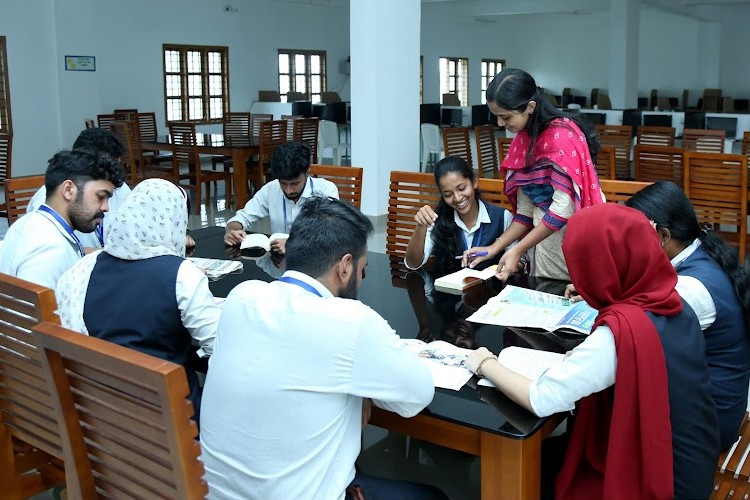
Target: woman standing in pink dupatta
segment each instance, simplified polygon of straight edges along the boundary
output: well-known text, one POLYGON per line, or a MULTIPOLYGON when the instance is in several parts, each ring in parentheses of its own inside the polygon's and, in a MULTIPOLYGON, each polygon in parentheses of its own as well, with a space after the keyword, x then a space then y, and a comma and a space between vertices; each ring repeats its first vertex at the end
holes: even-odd
POLYGON ((533 248, 531 276, 567 280, 569 276, 561 248, 567 221, 577 210, 604 202, 593 161, 599 149, 599 140, 593 128, 578 115, 554 107, 544 96, 531 75, 519 69, 507 68, 495 76, 485 92, 490 111, 497 117, 498 125, 516 134, 509 151, 500 166, 505 178, 505 191, 515 212, 512 224, 491 246, 468 249, 464 254, 463 264, 472 267, 499 254, 512 242, 520 240, 516 246, 507 250, 499 262, 497 277, 504 281, 517 269, 520 257, 533 248), (472 259, 468 254, 486 253, 472 259))

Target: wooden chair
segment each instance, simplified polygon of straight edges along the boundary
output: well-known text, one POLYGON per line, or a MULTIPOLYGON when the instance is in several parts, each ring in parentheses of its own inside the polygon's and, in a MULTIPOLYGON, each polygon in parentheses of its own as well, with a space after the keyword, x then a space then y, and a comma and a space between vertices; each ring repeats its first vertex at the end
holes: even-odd
MULTIPOLYGON (((228 112, 224 114, 222 122, 222 131, 225 142, 234 138, 238 138, 248 141, 251 134, 250 133, 251 112, 228 112)), ((231 156, 218 155, 214 155, 211 160, 212 164, 212 170, 217 170, 217 165, 221 164, 223 170, 229 172, 232 165, 232 160, 231 156)), ((216 188, 216 183, 213 184, 216 188)))
POLYGON ((111 113, 113 114, 101 114, 97 115, 97 123, 99 128, 109 129, 112 122, 118 120, 117 114, 111 113))
POLYGON ((129 114, 137 114, 138 110, 135 108, 122 108, 118 109, 114 109, 113 111, 115 115, 120 114, 124 115, 129 114))
POLYGON ((690 129, 687 128, 683 130, 682 142, 682 146, 685 150, 703 153, 723 153, 724 149, 724 143, 726 135, 726 131, 722 130, 690 129))
POLYGON ((298 118, 293 121, 292 139, 296 141, 301 141, 307 143, 311 151, 311 162, 315 162, 318 157, 318 148, 319 120, 316 118, 298 118))
POLYGON ((741 146, 741 154, 742 154, 749 157, 750 160, 750 131, 745 131, 747 132, 744 132, 742 141, 741 146))
POLYGON ((487 202, 507 209, 512 212, 513 208, 504 192, 504 185, 505 181, 502 179, 496 179, 482 178, 478 180, 478 186, 477 186, 481 193, 482 199, 487 202))
POLYGON ((445 156, 457 156, 463 158, 467 163, 469 167, 473 169, 472 155, 469 137, 469 129, 462 127, 455 127, 453 128, 443 128, 442 132, 445 156))
POLYGON ((184 367, 104 340, 81 334, 55 324, 43 323, 34 328, 35 344, 41 355, 47 382, 54 397, 55 413, 60 422, 67 476, 67 487, 72 498, 164 498, 203 499, 208 492, 207 485, 203 479, 204 469, 199 459, 200 446, 197 440, 197 425, 190 418, 193 414, 192 403, 185 398, 189 391, 184 367))
MULTIPOLYGON (((0 134, 0 184, 4 184, 8 178, 12 176, 11 166, 12 154, 12 148, 13 136, 9 134, 0 134)), ((0 216, 8 217, 7 210, 7 201, 0 204, 0 216)))
POLYGON ((262 122, 269 121, 273 120, 273 114, 260 114, 252 113, 250 119, 250 131, 252 136, 256 137, 260 136, 260 125, 262 122))
POLYGON ((497 150, 499 154, 499 164, 502 164, 502 162, 509 153, 511 144, 513 139, 505 137, 498 137, 497 140, 498 147, 497 150))
MULTIPOLYGON (((141 142, 157 142, 158 136, 158 130, 156 124, 155 112, 144 112, 136 114, 136 119, 138 123, 138 129, 141 142)), ((143 152, 142 154, 146 162, 153 164, 158 164, 167 162, 172 163, 172 153, 167 153, 143 152)))
MULTIPOLYGON (((275 148, 279 145, 285 143, 287 139, 287 120, 268 120, 260 122, 259 143, 259 153, 257 163, 250 166, 255 169, 254 182, 253 190, 258 190, 266 182, 266 178, 270 179, 273 175, 268 168, 275 148)), ((250 174, 247 179, 251 179, 250 174)))
POLYGON ((604 179, 608 179, 612 180, 616 179, 616 154, 614 146, 602 146, 595 160, 595 169, 600 180, 604 179))
MULTIPOLYGON (((597 130, 600 137, 601 146, 613 146, 615 149, 616 175, 615 179, 631 179, 630 166, 630 156, 632 140, 632 126, 604 125, 597 125, 597 130)), ((605 96, 600 95, 599 99, 605 96)))
POLYGON ((625 181, 621 180, 600 179, 600 185, 607 202, 624 204, 632 195, 644 188, 652 184, 651 182, 625 181))
POLYGON ((419 209, 425 205, 436 207, 440 197, 433 175, 426 173, 391 171, 387 218, 386 239, 386 254, 404 258, 407 246, 416 226, 414 216, 419 209))
POLYGON ((683 186, 683 160, 685 149, 675 147, 642 145, 638 144, 635 148, 635 177, 636 181, 655 182, 661 180, 666 180, 674 182, 680 186, 683 186))
POLYGON ((137 129, 138 125, 137 121, 115 121, 110 124, 110 129, 115 136, 120 140, 124 147, 124 152, 121 158, 123 168, 127 175, 128 184, 132 188, 144 179, 144 160, 141 147, 140 139, 140 135, 137 129))
POLYGON ((287 121, 287 141, 293 140, 294 123, 297 119, 304 118, 302 115, 281 115, 280 118, 287 121))
POLYGON ((202 199, 202 186, 206 184, 206 205, 210 205, 210 183, 216 181, 224 181, 226 189, 226 207, 231 206, 231 177, 229 172, 223 171, 206 170, 202 168, 201 160, 197 147, 195 124, 186 122, 172 122, 169 127, 173 151, 173 167, 172 172, 178 174, 178 184, 193 191, 195 195, 193 202, 194 213, 200 214, 202 199), (180 164, 186 164, 188 168, 186 173, 180 173, 180 164), (181 184, 182 180, 187 180, 188 184, 181 184))
POLYGON ((729 243, 737 246, 741 265, 745 260, 747 236, 747 225, 748 173, 747 169, 748 159, 744 155, 686 152, 684 158, 684 190, 694 208, 699 222, 710 226, 721 233, 729 243), (737 228, 733 231, 722 230, 722 226, 737 228))
POLYGON ((349 202, 359 209, 361 208, 363 169, 362 167, 336 166, 314 164, 310 166, 312 176, 323 178, 332 182, 337 186, 340 200, 349 202))
POLYGON ((487 125, 474 127, 477 154, 478 160, 478 176, 481 178, 488 174, 488 177, 499 178, 499 173, 498 150, 493 126, 487 125))
POLYGON ((640 145, 668 146, 673 147, 675 143, 675 128, 671 127, 651 126, 639 126, 637 133, 637 144, 640 145))
POLYGON ((731 447, 720 455, 715 475, 715 489, 711 498, 715 500, 734 499, 745 499, 750 492, 750 460, 746 459, 750 452, 750 416, 747 412, 740 428, 738 441, 731 447))
POLYGON ((7 211, 8 224, 11 225, 19 218, 25 214, 29 203, 36 192, 44 185, 45 179, 45 175, 35 175, 6 179, 4 184, 5 196, 5 203, 7 211))
POLYGON ((0 432, 0 499, 23 499, 56 485, 65 484, 62 444, 53 401, 46 380, 39 353, 33 340, 32 328, 43 321, 57 323, 55 294, 51 289, 4 274, 0 274, 0 305, 3 319, 0 324, 0 432))

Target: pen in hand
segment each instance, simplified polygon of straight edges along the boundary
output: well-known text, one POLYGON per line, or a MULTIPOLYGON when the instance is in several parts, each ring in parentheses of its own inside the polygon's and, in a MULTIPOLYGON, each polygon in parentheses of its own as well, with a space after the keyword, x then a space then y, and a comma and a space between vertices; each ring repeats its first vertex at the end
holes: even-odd
MULTIPOLYGON (((481 251, 479 252, 472 252, 466 255, 467 258, 473 258, 481 256, 485 256, 488 255, 488 251, 481 251)), ((463 257, 463 255, 458 255, 454 257, 456 260, 464 258, 463 257)))

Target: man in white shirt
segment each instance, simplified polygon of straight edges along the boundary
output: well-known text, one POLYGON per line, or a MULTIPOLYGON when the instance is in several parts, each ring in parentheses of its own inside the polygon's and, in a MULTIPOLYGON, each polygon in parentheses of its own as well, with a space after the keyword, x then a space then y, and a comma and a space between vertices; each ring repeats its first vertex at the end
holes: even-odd
MULTIPOLYGON (((247 203, 239 212, 227 222, 225 234, 225 243, 232 246, 240 244, 244 238, 246 230, 250 230, 253 223, 260 219, 269 216, 271 225, 271 233, 288 234, 292 224, 306 201, 315 193, 338 199, 339 195, 336 185, 328 180, 310 177, 310 148, 305 142, 290 141, 275 148, 271 162, 271 169, 276 179, 264 185, 247 203)), ((285 239, 278 239, 271 242, 271 250, 280 254, 285 254, 285 239)))
POLYGON ((47 195, 45 203, 35 211, 27 214, 10 226, 0 250, 0 272, 14 276, 55 289, 58 280, 63 273, 85 255, 85 249, 75 232, 90 233, 99 225, 108 209, 108 200, 112 197, 114 189, 123 184, 123 171, 119 161, 89 150, 60 151, 51 158, 45 176, 47 195))
POLYGON ((348 488, 359 487, 367 499, 447 498, 432 486, 373 478, 355 470, 354 464, 360 451, 363 408, 369 398, 377 406, 410 418, 431 402, 435 389, 429 372, 416 355, 401 348, 398 336, 381 316, 354 298, 364 276, 367 259, 366 239, 372 231, 371 222, 354 207, 331 198, 314 197, 306 202, 292 228, 286 247, 286 273, 276 282, 247 281, 235 287, 224 303, 203 395, 202 409, 201 442, 210 498, 263 499, 343 499, 348 488))
MULTIPOLYGON (((109 157, 115 160, 119 160, 123 154, 124 148, 120 141, 109 130, 100 128, 90 128, 82 130, 73 145, 73 149, 87 149, 109 157)), ((95 249, 103 247, 105 222, 103 221, 93 232, 85 233, 77 231, 74 232, 86 249, 95 249)), ((116 188, 108 202, 109 208, 107 216, 113 216, 132 190, 124 181, 121 186, 116 188)), ((27 206, 27 214, 36 210, 45 202, 47 193, 46 187, 42 186, 34 195, 27 206)))

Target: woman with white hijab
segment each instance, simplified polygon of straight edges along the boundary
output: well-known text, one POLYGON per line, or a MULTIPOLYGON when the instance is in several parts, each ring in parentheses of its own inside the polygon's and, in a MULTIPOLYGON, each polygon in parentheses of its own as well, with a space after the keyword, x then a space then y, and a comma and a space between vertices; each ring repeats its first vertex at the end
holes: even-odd
POLYGON ((200 390, 195 372, 187 366, 194 354, 193 344, 199 345, 198 355, 203 357, 211 355, 220 311, 208 287, 208 281, 204 273, 185 257, 185 237, 187 222, 187 197, 183 189, 165 180, 149 179, 138 184, 108 224, 104 249, 88 255, 62 275, 58 283, 57 298, 63 326, 183 365, 186 370, 197 417, 199 412, 200 390))

